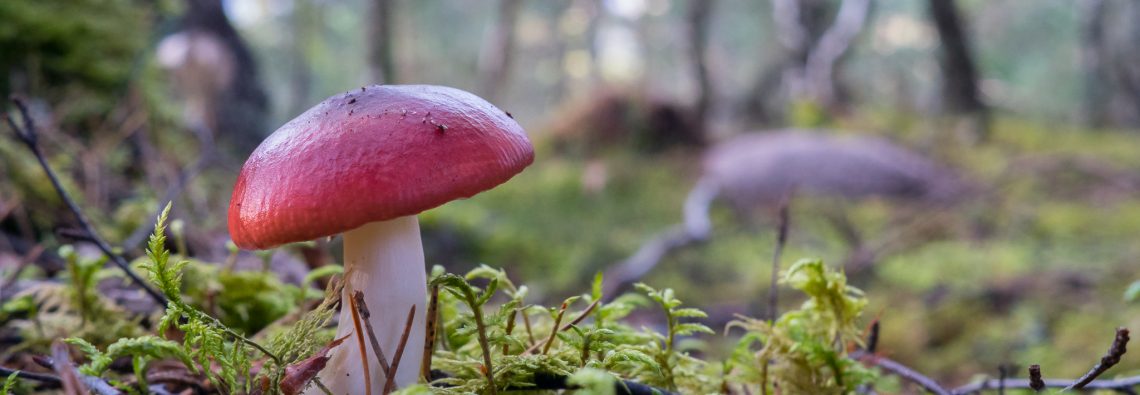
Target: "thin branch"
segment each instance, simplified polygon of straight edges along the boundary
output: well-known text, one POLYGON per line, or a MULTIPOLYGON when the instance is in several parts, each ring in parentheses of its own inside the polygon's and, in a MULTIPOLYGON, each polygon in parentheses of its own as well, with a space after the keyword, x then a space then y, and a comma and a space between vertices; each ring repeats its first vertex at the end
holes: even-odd
POLYGON ((876 352, 877 346, 879 340, 880 334, 880 321, 877 319, 871 324, 865 349, 868 353, 873 354, 876 352))
POLYGON ((778 283, 781 255, 786 244, 789 230, 789 209, 791 198, 791 191, 781 199, 778 212, 777 239, 772 258, 772 263, 770 285, 768 292, 768 299, 769 321, 774 322, 778 317, 778 283))
POLYGON ((382 371, 387 378, 390 370, 388 362, 380 345, 373 329, 370 318, 371 314, 364 300, 364 296, 362 291, 356 290, 353 295, 354 306, 364 323, 364 327, 382 371))
POLYGON ((52 168, 48 162, 38 143, 38 132, 23 100, 16 98, 10 99, 15 105, 24 121, 23 127, 18 126, 11 116, 5 116, 7 123, 14 131, 16 136, 34 155, 60 197, 70 209, 84 230, 88 233, 93 243, 123 271, 131 281, 141 288, 159 305, 165 308, 168 302, 163 295, 151 287, 129 267, 127 260, 113 251, 109 244, 98 234, 76 203, 66 191, 52 168))
POLYGON ((1029 377, 1029 387, 1034 390, 1038 392, 1044 389, 1046 385, 1042 379, 1041 367, 1037 364, 1034 364, 1028 367, 1029 377))
POLYGON ((483 354, 484 366, 486 370, 485 375, 487 379, 489 393, 493 395, 497 394, 497 387, 494 381, 494 375, 490 345, 487 335, 487 328, 483 318, 482 306, 477 304, 476 297, 469 287, 463 288, 464 296, 472 310, 472 314, 476 324, 478 336, 478 340, 483 354))
POLYGON ((1113 366, 1120 362, 1121 357, 1127 352, 1126 346, 1130 339, 1128 328, 1117 328, 1115 337, 1109 349, 1099 362, 1083 376, 1067 387, 1063 390, 1080 389, 1084 387, 1113 366))
POLYGON ((359 348, 361 352, 361 357, 362 367, 366 391, 366 395, 371 395, 371 382, 370 371, 367 360, 367 349, 364 342, 364 337, 359 311, 357 307, 355 298, 349 298, 350 302, 351 314, 356 333, 359 348))
POLYGON ((314 377, 312 381, 312 383, 316 385, 324 394, 328 395, 332 395, 332 391, 321 381, 319 377, 314 377))
MULTIPOLYGON (((1040 365, 1030 365, 1029 370, 1029 379, 1010 380, 992 379, 979 382, 948 390, 932 379, 902 364, 885 357, 873 355, 864 351, 857 351, 850 354, 850 358, 857 360, 869 365, 877 366, 885 371, 917 384, 932 393, 939 395, 964 395, 978 393, 985 390, 1003 388, 1011 390, 1028 389, 1040 391, 1046 388, 1064 388, 1072 384, 1075 380, 1061 379, 1041 379, 1040 365)), ((1081 388, 1089 390, 1109 390, 1126 392, 1140 385, 1140 375, 1112 380, 1093 380, 1081 388)))
MULTIPOLYGON (((505 336, 511 336, 516 325, 517 317, 518 313, 520 309, 517 306, 512 309, 507 318, 505 332, 505 336)), ((503 343, 502 350, 502 355, 508 355, 510 350, 510 344, 505 342, 503 343)))
POLYGON ((561 306, 557 315, 555 318, 554 324, 550 335, 544 344, 542 354, 544 355, 548 354, 549 350, 554 342, 556 338, 557 333, 560 331, 559 326, 564 314, 568 307, 568 304, 564 302, 561 306))
MULTIPOLYGON (((1039 387, 1035 387, 1032 379, 1007 379, 1004 383, 1005 390, 1023 390, 1027 389, 1039 391, 1048 388, 1065 388, 1075 380, 1069 379, 1040 379, 1039 387)), ((1104 390, 1124 392, 1140 385, 1140 375, 1111 380, 1094 380, 1086 385, 1082 390, 1104 390)), ((987 390, 998 389, 1001 384, 998 379, 991 379, 962 386, 954 389, 951 393, 957 395, 975 394, 987 390)))
POLYGON ((55 387, 61 385, 60 377, 50 374, 29 372, 21 370, 17 370, 3 367, 0 367, 0 376, 7 377, 15 372, 17 378, 40 382, 55 387))
POLYGON ((565 331, 578 324, 582 322, 585 318, 589 316, 591 312, 597 308, 600 303, 600 300, 594 300, 588 307, 572 320, 568 323, 564 325, 560 328, 560 331, 565 331))
POLYGON ((519 309, 522 313, 522 317, 524 324, 525 329, 527 333, 528 339, 530 344, 536 344, 536 340, 534 336, 531 324, 529 319, 529 315, 526 312, 526 308, 524 307, 519 309))
POLYGON ((99 395, 119 395, 121 392, 100 378, 88 376, 81 374, 71 361, 69 346, 60 339, 56 339, 51 346, 52 357, 50 363, 58 375, 64 393, 70 395, 80 395, 92 393, 99 395))
POLYGON ((863 362, 864 364, 876 366, 883 370, 920 386, 926 390, 937 395, 952 395, 952 392, 946 389, 932 379, 905 366, 888 358, 867 353, 863 351, 857 351, 850 354, 850 358, 863 362))
POLYGON ((998 395, 1005 395, 1005 382, 1008 377, 1008 370, 1005 365, 1001 365, 998 367, 999 373, 999 378, 998 395))
POLYGON ((805 67, 804 79, 810 94, 814 100, 825 106, 829 106, 835 104, 837 94, 834 81, 835 65, 849 49, 866 24, 866 20, 871 6, 871 0, 844 0, 841 5, 834 22, 820 37, 808 56, 805 67))
POLYGON ((395 378, 395 374, 397 373, 402 356, 411 331, 413 327, 416 310, 416 305, 412 304, 407 316, 405 327, 394 355, 391 368, 387 373, 385 386, 381 394, 389 394, 394 390, 395 378))
POLYGON ((437 328, 439 323, 439 285, 432 285, 427 314, 426 319, 426 332, 421 369, 421 376, 426 381, 430 381, 432 360, 434 349, 435 341, 438 334, 437 328))

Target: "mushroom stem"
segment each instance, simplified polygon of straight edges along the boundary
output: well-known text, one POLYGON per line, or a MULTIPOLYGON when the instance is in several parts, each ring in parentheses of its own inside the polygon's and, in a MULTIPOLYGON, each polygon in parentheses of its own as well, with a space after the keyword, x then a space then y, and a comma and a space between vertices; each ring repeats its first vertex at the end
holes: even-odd
MULTIPOLYGON (((371 315, 368 319, 385 354, 391 356, 398 346, 400 338, 405 329, 405 318, 412 305, 416 305, 418 311, 423 311, 427 299, 425 266, 418 222, 414 215, 368 224, 344 233, 345 285, 342 296, 342 301, 349 301, 356 290, 362 291, 371 315)), ((366 394, 360 347, 346 344, 333 350, 328 366, 321 372, 320 377, 334 395, 366 394)), ((396 387, 400 387, 417 382, 419 372, 412 368, 420 365, 421 353, 403 353, 399 366, 406 367, 395 372, 396 387)), ((368 361, 373 394, 381 394, 386 382, 374 350, 368 350, 363 359, 368 361)), ((413 350, 422 348, 425 334, 425 319, 420 315, 414 319, 406 347, 413 350)), ((353 332, 351 310, 347 302, 342 305, 338 326, 337 339, 353 332)), ((319 393, 310 388, 309 394, 319 393)), ((395 366, 394 361, 389 361, 390 365, 395 366)))

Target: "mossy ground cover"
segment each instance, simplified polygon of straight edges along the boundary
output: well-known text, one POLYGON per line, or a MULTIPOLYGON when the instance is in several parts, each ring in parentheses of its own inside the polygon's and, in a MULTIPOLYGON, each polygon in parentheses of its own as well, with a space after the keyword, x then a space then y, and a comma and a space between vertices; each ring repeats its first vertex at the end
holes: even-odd
MULTIPOLYGON (((951 384, 996 374, 998 365, 1042 364, 1050 377, 1076 377, 1101 355, 1116 326, 1137 327, 1137 307, 1122 297, 1138 275, 1133 268, 1140 254, 1133 237, 1140 233, 1140 211, 1127 175, 1140 169, 1140 143, 1124 132, 1060 130, 1044 125, 1001 118, 991 141, 977 146, 935 145, 926 152, 958 167, 987 194, 953 207, 925 210, 880 200, 846 202, 805 197, 792 201, 792 228, 784 266, 801 257, 822 257, 834 274, 851 251, 825 216, 841 209, 870 243, 900 240, 902 247, 885 250, 870 269, 850 274, 850 282, 866 292, 864 314, 847 325, 861 329, 873 319, 882 320, 878 351, 951 384)), ((489 325, 499 366, 556 373, 603 394, 611 379, 631 380, 690 393, 714 392, 726 381, 741 385, 760 385, 741 358, 740 336, 769 340, 777 328, 746 320, 747 332, 729 332, 726 336, 691 333, 679 337, 668 352, 667 302, 651 302, 655 289, 644 289, 615 307, 614 328, 587 326, 558 332, 548 357, 521 355, 531 338, 505 330, 505 310, 529 304, 538 340, 549 334, 560 302, 574 296, 566 315, 580 313, 597 297, 589 288, 595 274, 627 256, 652 235, 680 221, 680 207, 699 170, 692 152, 671 152, 650 156, 616 152, 588 160, 540 149, 538 161, 515 180, 471 199, 451 203, 423 215, 429 262, 469 276, 464 283, 481 293, 492 277, 529 290, 524 303, 509 304, 513 296, 501 289, 488 298, 489 325), (600 162, 606 173, 604 188, 583 180, 600 162), (600 343, 625 351, 607 360, 600 343), (660 368, 665 364, 684 370, 670 379, 660 368)), ((172 313, 191 320, 181 332, 195 334, 198 344, 153 331, 161 317, 130 315, 82 286, 61 286, 122 279, 100 259, 73 255, 62 275, 5 302, 0 317, 4 330, 20 332, 22 341, 4 349, 4 358, 46 353, 53 338, 73 336, 84 351, 85 374, 103 375, 124 388, 139 388, 134 367, 146 368, 161 361, 189 361, 186 375, 216 370, 211 383, 242 391, 256 388, 249 376, 279 374, 262 354, 234 333, 266 345, 287 364, 302 360, 332 340, 319 289, 282 282, 272 271, 234 271, 224 263, 179 256, 188 263, 178 271, 189 281, 167 291, 183 295, 187 309, 172 313), (204 346, 231 356, 224 361, 200 360, 204 346), (129 361, 107 365, 108 356, 129 361)), ((672 297, 705 311, 685 322, 704 323, 720 334, 735 313, 763 317, 775 237, 773 216, 763 208, 744 216, 722 204, 713 208, 714 233, 710 241, 667 256, 642 282, 671 290, 672 297)), ((472 306, 446 295, 449 345, 438 360, 450 392, 485 391, 480 348, 468 322, 472 306)), ((94 215, 101 230, 131 229, 155 203, 140 201, 116 213, 94 215)), ((781 291, 781 311, 797 312, 811 296, 788 289, 781 291)), ((882 392, 903 388, 897 379, 855 372, 857 380, 873 380, 882 392)), ((809 379, 807 384, 842 392, 850 382, 809 379)), ((1138 361, 1127 357, 1111 374, 1123 375, 1140 369, 1138 361)), ((535 376, 504 374, 498 385, 525 384, 535 376)), ((217 227, 221 216, 184 224, 188 229, 217 227)), ((759 340, 744 355, 755 355, 770 343, 759 340)), ((832 372, 839 365, 809 364, 805 368, 832 372)), ((23 279, 43 281, 43 272, 27 270, 23 279)), ((136 261, 139 269, 154 262, 154 256, 136 261)), ((818 352, 844 354, 846 345, 818 352)), ((863 340, 849 333, 848 345, 863 340)), ((805 379, 795 372, 785 380, 805 379)), ((178 241, 167 243, 179 253, 178 241)))

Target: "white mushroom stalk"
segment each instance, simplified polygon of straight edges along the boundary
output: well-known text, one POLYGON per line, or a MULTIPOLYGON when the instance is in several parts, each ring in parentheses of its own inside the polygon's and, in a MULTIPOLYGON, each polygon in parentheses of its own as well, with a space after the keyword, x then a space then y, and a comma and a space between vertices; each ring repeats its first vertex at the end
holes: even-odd
POLYGON ((467 198, 507 181, 534 161, 534 150, 521 126, 507 113, 473 94, 452 88, 426 85, 388 85, 364 87, 328 98, 276 130, 249 157, 238 176, 228 211, 229 231, 235 244, 244 249, 262 249, 344 233, 345 287, 337 337, 352 335, 358 339, 343 343, 334 349, 319 377, 337 395, 381 395, 387 380, 362 322, 358 331, 351 302, 356 291, 360 291, 370 312, 370 323, 380 349, 387 358, 394 358, 412 306, 417 309, 392 387, 404 387, 418 380, 425 334, 426 271, 416 214, 457 199, 467 198))
MULTIPOLYGON (((418 380, 425 334, 425 319, 427 296, 424 258, 417 217, 413 215, 368 224, 344 233, 344 288, 336 338, 348 335, 356 336, 350 304, 354 291, 361 290, 371 315, 369 319, 379 344, 390 366, 404 330, 408 311, 415 304, 416 313, 395 378, 397 388, 413 384, 418 380)), ((362 359, 363 352, 371 379, 371 394, 381 394, 386 382, 384 373, 365 333, 361 333, 365 338, 365 350, 360 349, 357 342, 351 338, 332 351, 330 361, 318 376, 334 395, 362 395, 370 392, 365 387, 362 359)), ((324 394, 313 385, 305 394, 324 394)))

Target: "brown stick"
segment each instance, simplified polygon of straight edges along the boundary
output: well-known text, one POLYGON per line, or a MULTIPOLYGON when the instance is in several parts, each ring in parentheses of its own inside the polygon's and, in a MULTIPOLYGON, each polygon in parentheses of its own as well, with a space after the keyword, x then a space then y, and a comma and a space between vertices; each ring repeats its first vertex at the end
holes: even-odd
POLYGON ((564 302, 561 306, 559 311, 555 319, 550 336, 547 339, 543 348, 543 355, 546 355, 554 342, 556 338, 557 333, 560 331, 559 328, 560 323, 565 312, 568 307, 568 304, 564 302))
POLYGON ((772 270, 768 295, 769 321, 774 323, 778 317, 778 285, 780 262, 782 253, 787 241, 787 237, 789 229, 789 210, 791 195, 790 191, 781 200, 778 212, 778 224, 777 239, 772 258, 772 270))
POLYGON ((360 320, 359 311, 356 304, 355 298, 350 298, 349 301, 354 325, 358 342, 358 346, 361 351, 361 359, 366 390, 366 395, 371 395, 371 384, 370 371, 367 360, 367 349, 365 345, 364 336, 360 320))
POLYGON ((1046 387, 1046 383, 1042 379, 1041 367, 1037 363, 1029 366, 1028 370, 1029 374, 1029 385, 1035 392, 1039 392, 1046 387))
POLYGON ((421 376, 425 382, 430 381, 431 373, 432 358, 434 353, 434 347, 437 334, 437 330, 439 313, 438 309, 439 301, 439 286, 434 284, 431 288, 431 292, 426 319, 426 332, 421 369, 421 376))
POLYGON ((533 333, 530 321, 529 316, 526 312, 526 308, 521 306, 520 310, 522 314, 522 317, 524 324, 528 337, 529 343, 533 345, 537 343, 533 333))
POLYGON ((60 340, 57 340, 52 343, 51 347, 53 367, 61 379, 63 392, 68 395, 80 395, 88 393, 88 390, 81 380, 78 372, 72 364, 69 351, 67 344, 60 340))
POLYGON ((564 331, 569 329, 571 327, 580 323, 600 304, 600 299, 593 302, 581 313, 577 316, 570 322, 561 327, 559 331, 564 331))
MULTIPOLYGON (((564 303, 560 309, 559 313, 556 317, 554 327, 559 329, 552 332, 549 338, 544 343, 536 343, 523 352, 523 354, 530 354, 538 350, 540 346, 544 346, 543 354, 547 353, 557 333, 558 332, 567 330, 571 327, 578 324, 586 318, 600 304, 600 300, 596 300, 577 316, 570 322, 560 327, 561 320, 568 306, 564 303)), ((524 312, 524 318, 526 317, 524 312)))
POLYGON ((1109 349, 1099 362, 1083 376, 1067 387, 1063 391, 1083 388, 1113 366, 1120 362, 1121 357, 1127 351, 1126 346, 1130 339, 1128 328, 1117 328, 1115 337, 1109 349))
POLYGON ((382 371, 386 377, 389 373, 389 364, 375 335, 370 319, 370 312, 364 300, 363 292, 358 290, 354 292, 353 297, 354 307, 361 317, 363 318, 365 329, 382 371))
MULTIPOLYGON (((510 313, 508 317, 505 332, 507 336, 511 335, 516 325, 516 320, 519 309, 519 307, 515 307, 510 313)), ((505 355, 509 354, 509 343, 505 343, 503 346, 502 353, 505 355)))
POLYGON ((121 255, 113 251, 109 244, 100 236, 79 207, 65 189, 47 160, 38 143, 38 135, 36 127, 23 100, 12 97, 12 101, 23 119, 22 128, 9 116, 4 117, 10 128, 14 131, 16 136, 34 155, 61 199, 68 207, 90 239, 113 263, 121 269, 134 284, 144 290, 156 303, 165 309, 168 304, 166 297, 150 286, 130 268, 129 262, 121 255))
POLYGON ((920 386, 931 393, 938 395, 949 395, 953 393, 944 388, 934 380, 903 365, 888 358, 867 353, 863 351, 857 351, 850 354, 850 358, 858 360, 865 364, 877 366, 881 369, 920 386))
POLYGON ((408 313, 404 330, 401 336, 400 341, 395 352, 394 358, 392 362, 391 369, 387 372, 386 383, 382 393, 387 394, 391 393, 394 389, 394 385, 395 375, 397 371, 408 339, 413 326, 416 309, 416 305, 413 304, 408 313))

